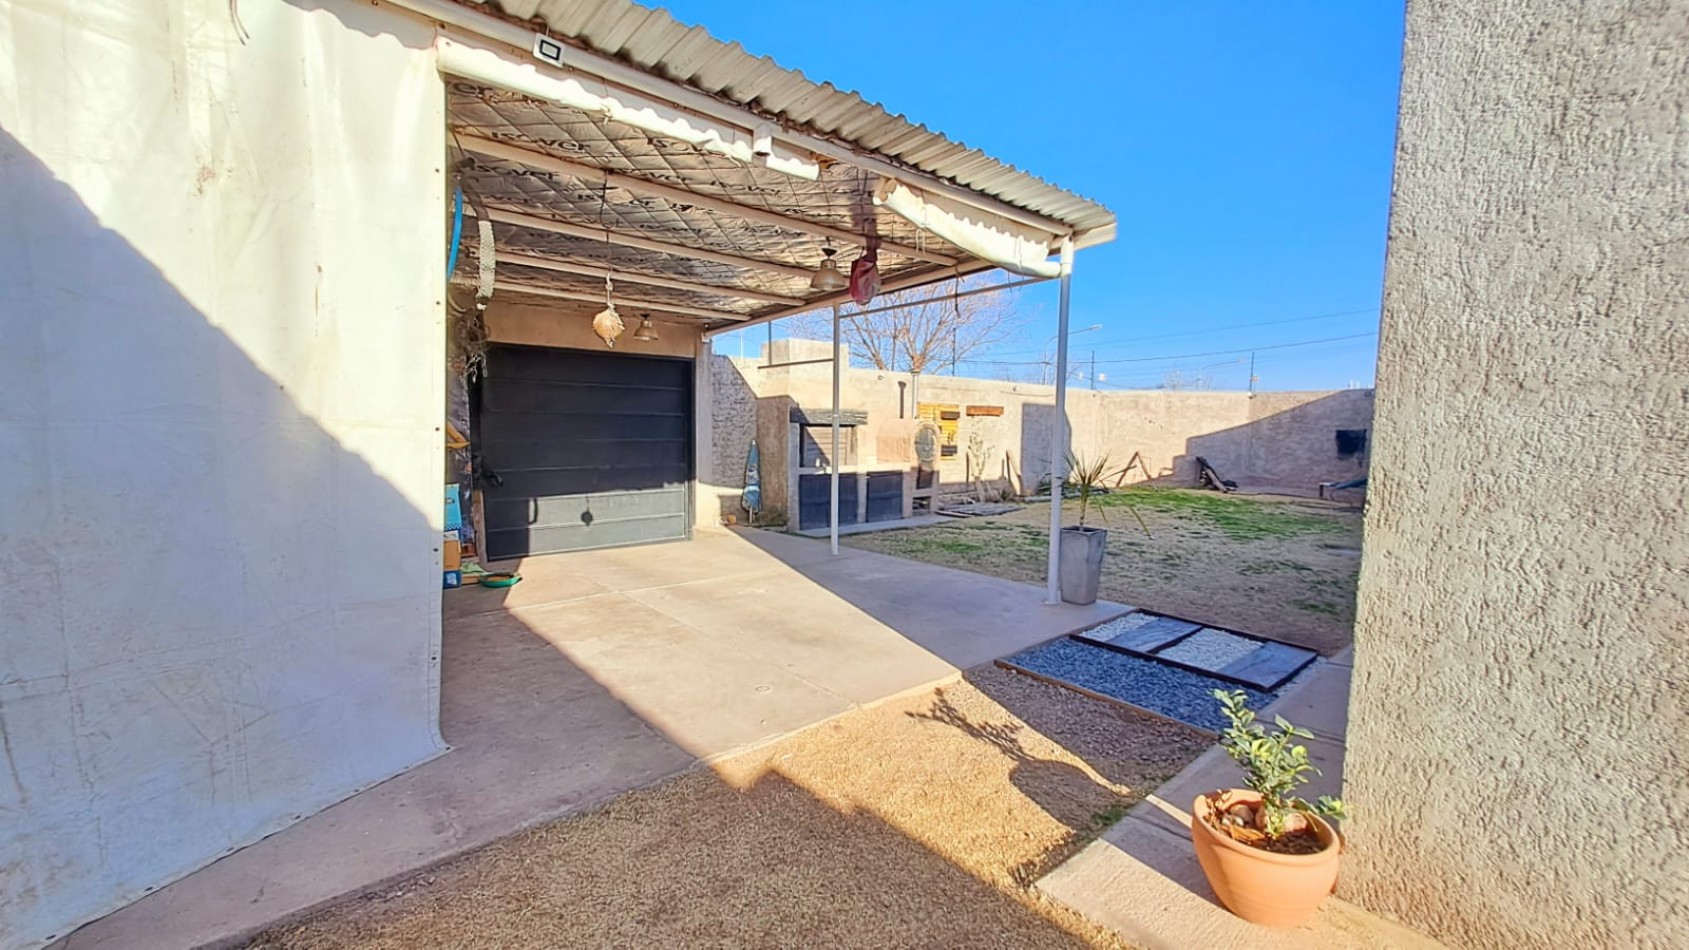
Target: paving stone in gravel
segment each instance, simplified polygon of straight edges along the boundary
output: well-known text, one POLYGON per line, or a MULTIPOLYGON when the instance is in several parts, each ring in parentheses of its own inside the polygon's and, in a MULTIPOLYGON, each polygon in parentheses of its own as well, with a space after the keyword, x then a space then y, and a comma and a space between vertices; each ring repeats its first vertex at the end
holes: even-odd
POLYGON ((1007 658, 1008 662, 1033 672, 1070 683, 1212 732, 1219 732, 1226 724, 1211 691, 1241 689, 1247 695, 1250 707, 1260 709, 1277 694, 1240 687, 1235 683, 1173 667, 1153 660, 1142 659, 1070 639, 1064 638, 1007 658))
POLYGON ((1262 689, 1275 689, 1298 670, 1315 659, 1317 654, 1309 650, 1285 643, 1273 642, 1263 644, 1260 648, 1247 654, 1217 671, 1222 675, 1245 682, 1262 689))
POLYGON ((1204 628, 1199 632, 1172 646, 1158 652, 1157 657, 1213 671, 1217 671, 1259 649, 1262 644, 1258 641, 1210 628, 1204 628))
POLYGON ((1177 642, 1201 629, 1199 624, 1167 617, 1157 617, 1150 622, 1122 635, 1113 638, 1108 642, 1113 646, 1141 653, 1150 653, 1177 642))

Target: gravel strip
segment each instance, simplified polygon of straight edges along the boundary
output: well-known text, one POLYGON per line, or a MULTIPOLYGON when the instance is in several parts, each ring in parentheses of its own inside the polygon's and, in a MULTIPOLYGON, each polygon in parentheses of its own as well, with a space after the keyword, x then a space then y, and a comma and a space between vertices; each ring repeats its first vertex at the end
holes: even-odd
POLYGON ((1134 612, 1080 632, 1076 634, 1084 639, 1105 642, 1160 618, 1156 615, 1138 612, 1134 612))
POLYGON ((1008 658, 1010 662, 1025 669, 1107 695, 1159 714, 1216 733, 1226 724, 1212 693, 1214 689, 1240 689, 1248 696, 1250 707, 1260 709, 1276 695, 1248 688, 1226 681, 1064 638, 1008 658))
POLYGON ((1212 671, 1217 671, 1260 648, 1260 642, 1211 628, 1204 628, 1182 641, 1157 653, 1158 657, 1212 671))

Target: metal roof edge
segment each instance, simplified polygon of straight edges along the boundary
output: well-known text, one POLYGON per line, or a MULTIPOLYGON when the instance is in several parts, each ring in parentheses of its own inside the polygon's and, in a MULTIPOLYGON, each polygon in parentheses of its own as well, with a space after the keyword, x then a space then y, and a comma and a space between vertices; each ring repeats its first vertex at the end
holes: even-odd
POLYGON ((506 18, 541 21, 547 29, 594 52, 804 129, 812 134, 867 151, 1009 205, 1062 222, 1077 231, 1093 233, 1086 246, 1114 239, 1115 214, 1097 201, 1079 195, 943 135, 853 91, 809 79, 802 71, 785 68, 769 56, 753 55, 736 42, 721 41, 702 26, 683 23, 663 9, 650 8, 625 0, 454 0, 464 6, 499 12, 506 18))

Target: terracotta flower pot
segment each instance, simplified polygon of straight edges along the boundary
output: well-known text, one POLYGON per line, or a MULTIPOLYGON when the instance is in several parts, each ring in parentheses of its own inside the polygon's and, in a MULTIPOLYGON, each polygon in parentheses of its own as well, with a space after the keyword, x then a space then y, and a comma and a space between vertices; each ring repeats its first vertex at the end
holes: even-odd
MULTIPOLYGON (((1318 853, 1304 855, 1275 853, 1246 845, 1211 827, 1206 819, 1216 810, 1208 795, 1198 796, 1192 806, 1191 832, 1196 855, 1219 902, 1245 921, 1271 927, 1293 927, 1307 920, 1334 889, 1339 867, 1340 839, 1332 826, 1318 816, 1308 816, 1323 847, 1318 853)), ((1233 789, 1214 793, 1223 809, 1240 803, 1258 805, 1260 796, 1250 791, 1233 789)))

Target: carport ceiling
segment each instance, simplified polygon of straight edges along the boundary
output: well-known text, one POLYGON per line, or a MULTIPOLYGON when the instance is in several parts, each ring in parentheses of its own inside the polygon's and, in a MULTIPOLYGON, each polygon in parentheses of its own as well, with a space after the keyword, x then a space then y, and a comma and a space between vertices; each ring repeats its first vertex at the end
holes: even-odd
MULTIPOLYGON (((864 251, 869 236, 878 237, 881 284, 891 291, 990 270, 996 266, 873 200, 883 178, 872 169, 893 159, 855 144, 842 156, 832 145, 790 146, 814 172, 814 179, 734 157, 555 101, 460 76, 448 77, 448 112, 460 183, 494 222, 499 297, 538 297, 555 310, 590 315, 603 307, 605 273, 613 276, 618 310, 716 329, 830 305, 843 295, 810 288, 810 279, 831 247, 844 274, 864 251)), ((988 160, 1004 187, 1019 187, 1042 202, 1068 201, 1076 210, 1051 219, 1049 231, 1031 231, 1039 248, 1073 232, 1112 233, 1112 216, 1103 208, 988 160)), ((954 148, 943 137, 853 97, 854 105, 875 110, 884 123, 906 130, 895 139, 911 149, 926 140, 954 148)), ((949 179, 941 187, 975 193, 983 206, 1025 216, 1032 212, 949 179)), ((602 13, 667 18, 665 14, 614 1, 602 4, 602 13)), ((789 143, 787 133, 808 135, 786 115, 759 109, 789 143)), ((744 53, 706 36, 725 66, 744 53)), ((908 184, 938 183, 928 172, 909 166, 908 184)), ((842 94, 787 73, 820 95, 842 94)), ((592 46, 586 33, 573 31, 574 42, 592 46)), ((691 47, 701 31, 689 31, 691 47)))
MULTIPOLYGON (((668 310, 662 315, 724 326, 826 295, 809 287, 810 274, 821 265, 829 240, 844 271, 862 251, 865 234, 879 235, 882 280, 924 272, 946 273, 953 264, 970 261, 967 253, 872 203, 875 176, 841 163, 825 164, 815 182, 748 164, 579 111, 461 80, 451 83, 449 109, 462 179, 494 214, 499 280, 510 285, 604 297, 603 268, 612 270, 618 295, 659 305, 720 313, 715 318, 668 310), (713 199, 708 206, 629 185, 637 181, 713 199), (786 218, 791 225, 778 226, 721 208, 721 202, 786 218)), ((580 301, 580 312, 590 314, 602 306, 580 301)))

